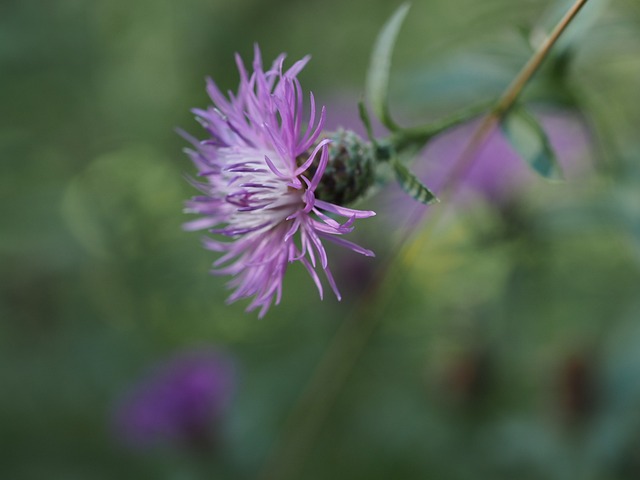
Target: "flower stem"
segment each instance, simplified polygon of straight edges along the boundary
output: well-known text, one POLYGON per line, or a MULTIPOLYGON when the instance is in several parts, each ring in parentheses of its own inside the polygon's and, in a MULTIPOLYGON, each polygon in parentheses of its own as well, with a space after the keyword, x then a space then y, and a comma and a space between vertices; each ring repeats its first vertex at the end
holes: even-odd
MULTIPOLYGON (((260 479, 281 480, 292 478, 301 478, 300 472, 318 434, 335 401, 350 375, 383 313, 383 307, 392 295, 394 285, 399 281, 401 264, 411 249, 413 235, 419 228, 423 214, 421 208, 394 251, 399 253, 388 257, 382 263, 368 287, 351 313, 340 326, 326 350, 315 372, 298 401, 293 407, 282 432, 263 468, 260 479)), ((524 87, 537 70, 558 38, 588 0, 577 0, 523 68, 476 130, 445 184, 446 193, 453 193, 456 183, 472 164, 476 154, 492 131, 499 123, 517 99, 524 87)), ((440 216, 432 216, 429 226, 433 228, 440 216)), ((440 215, 445 208, 439 208, 440 215)))
POLYGON ((443 184, 443 191, 439 194, 440 198, 452 193, 456 186, 471 166, 475 158, 489 136, 515 103, 523 89, 537 71, 553 46, 564 31, 588 0, 577 0, 541 44, 501 96, 496 104, 475 131, 465 149, 443 184))
POLYGON ((394 133, 387 139, 387 143, 391 144, 398 153, 408 149, 420 149, 432 138, 448 129, 463 123, 489 110, 495 105, 495 101, 481 103, 468 107, 436 121, 425 126, 402 129, 394 133))
POLYGON ((503 94, 494 109, 493 114, 497 116, 503 116, 514 103, 524 87, 539 68, 553 46, 566 28, 575 17, 582 7, 586 4, 588 0, 577 0, 544 41, 512 82, 503 94))

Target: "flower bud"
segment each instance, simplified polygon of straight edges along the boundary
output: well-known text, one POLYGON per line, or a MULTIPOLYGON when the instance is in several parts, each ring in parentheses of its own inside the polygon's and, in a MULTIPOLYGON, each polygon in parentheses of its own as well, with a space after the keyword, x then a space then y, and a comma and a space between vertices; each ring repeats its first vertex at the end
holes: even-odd
MULTIPOLYGON (((318 199, 339 205, 348 205, 364 195, 373 184, 375 179, 375 162, 373 146, 353 132, 348 130, 341 129, 335 132, 329 133, 325 136, 333 141, 329 145, 329 159, 327 167, 314 194, 318 199)), ((317 159, 310 169, 311 173, 317 168, 317 159)))

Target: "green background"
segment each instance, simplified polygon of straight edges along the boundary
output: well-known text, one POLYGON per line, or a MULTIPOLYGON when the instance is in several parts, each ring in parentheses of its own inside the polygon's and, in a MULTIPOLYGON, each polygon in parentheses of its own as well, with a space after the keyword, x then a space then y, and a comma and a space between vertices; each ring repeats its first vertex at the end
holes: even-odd
MULTIPOLYGON (((640 5, 636 0, 590 1, 582 30, 579 24, 526 92, 525 100, 582 112, 591 135, 590 156, 597 166, 580 181, 549 185, 540 180, 509 206, 476 202, 454 207, 445 220, 416 238, 409 254, 382 286, 364 325, 376 324, 360 353, 355 348, 327 379, 308 415, 319 422, 299 459, 273 455, 275 444, 305 432, 306 419, 286 421, 339 327, 349 322, 374 270, 393 254, 400 228, 394 218, 412 210, 410 202, 392 204, 383 193, 359 205, 386 213, 360 223, 351 239, 377 252, 375 261, 330 249, 345 300, 320 299, 305 271, 294 264, 286 275, 283 301, 262 320, 243 312, 247 302, 225 306, 225 279, 207 275, 214 255, 200 248, 199 235, 181 231, 183 201, 195 193, 183 177, 193 171, 175 127, 202 135, 189 109, 208 105, 203 79, 210 74, 223 90, 236 89, 235 51, 249 61, 256 41, 267 61, 286 51, 290 62, 310 53, 313 59, 300 78, 321 104, 336 104, 354 117, 375 35, 399 3, 379 0, 323 1, 194 0, 4 1, 0 7, 0 477, 8 479, 142 479, 259 478, 269 462, 277 479, 290 463, 290 479, 631 479, 640 478, 640 93, 640 5), (169 447, 144 452, 128 451, 111 432, 110 417, 117 401, 157 362, 200 345, 218 345, 235 355, 239 368, 238 391, 220 429, 217 447, 207 456, 169 447)), ((391 108, 406 122, 423 122, 501 93, 532 52, 524 36, 535 25, 547 28, 558 18, 552 1, 470 0, 415 0, 399 38, 392 71, 391 108)))

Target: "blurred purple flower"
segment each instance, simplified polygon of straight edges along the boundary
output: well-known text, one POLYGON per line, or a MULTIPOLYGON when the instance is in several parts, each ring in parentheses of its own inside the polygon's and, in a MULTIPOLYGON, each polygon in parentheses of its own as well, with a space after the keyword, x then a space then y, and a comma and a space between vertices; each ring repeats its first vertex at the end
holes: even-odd
POLYGON ((157 367, 151 375, 142 379, 120 402, 114 414, 113 424, 116 435, 123 443, 135 448, 143 448, 163 444, 185 445, 196 448, 207 448, 214 439, 217 422, 221 419, 231 399, 235 384, 235 371, 231 358, 215 349, 209 348, 180 354, 157 367))
MULTIPOLYGON (((503 205, 515 199, 527 190, 544 180, 529 167, 504 137, 501 131, 495 130, 476 156, 473 164, 461 182, 460 196, 476 198, 480 196, 494 205, 503 205)), ((567 180, 575 179, 590 168, 589 140, 585 125, 576 114, 558 110, 544 110, 535 114, 547 135, 567 180)), ((424 180, 438 192, 446 177, 462 153, 477 126, 477 120, 445 133, 428 145, 422 157, 417 161, 416 170, 424 180)))
POLYGON ((247 310, 260 309, 259 317, 264 316, 272 303, 280 301, 284 274, 289 263, 298 261, 306 267, 322 297, 323 289, 316 269, 318 263, 339 300, 340 295, 330 270, 323 242, 327 240, 364 255, 373 256, 372 252, 339 237, 352 231, 355 220, 376 215, 371 211, 355 210, 317 199, 315 193, 328 163, 328 139, 320 140, 325 121, 325 110, 323 106, 317 125, 314 96, 310 94, 310 119, 303 125, 303 94, 297 75, 308 61, 308 56, 297 62, 287 71, 283 71, 284 55, 280 55, 269 70, 263 71, 260 51, 256 45, 252 75, 248 74, 240 58, 236 57, 240 78, 238 92, 227 99, 212 81, 208 81, 207 90, 215 105, 205 110, 193 110, 210 136, 208 140, 200 141, 185 135, 196 149, 187 151, 205 182, 192 182, 204 194, 187 201, 187 212, 204 216, 185 225, 186 230, 208 229, 212 233, 226 236, 228 241, 205 238, 204 247, 225 254, 214 263, 213 273, 235 276, 228 284, 234 291, 229 298, 229 303, 242 298, 254 297, 247 310), (348 218, 341 224, 326 213, 348 218))

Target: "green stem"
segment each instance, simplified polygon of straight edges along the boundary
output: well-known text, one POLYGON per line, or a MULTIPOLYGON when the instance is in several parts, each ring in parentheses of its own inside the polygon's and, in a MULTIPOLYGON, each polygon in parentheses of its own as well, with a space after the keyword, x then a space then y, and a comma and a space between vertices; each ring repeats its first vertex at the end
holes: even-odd
POLYGON ((525 65, 504 92, 490 113, 486 115, 471 137, 465 149, 445 180, 440 197, 448 196, 454 191, 460 180, 467 172, 490 135, 500 123, 519 97, 523 89, 537 71, 558 39, 588 0, 577 0, 563 17, 525 65))
POLYGON ((498 117, 504 116, 509 109, 515 102, 524 87, 539 68, 553 46, 564 31, 588 0, 577 0, 536 51, 502 95, 492 113, 498 117))
MULTIPOLYGON (((516 101, 524 87, 537 71, 553 46, 566 28, 588 0, 577 0, 521 70, 499 99, 498 101, 476 105, 453 114, 427 126, 403 129, 396 132, 387 139, 387 143, 393 146, 398 153, 409 149, 417 150, 423 147, 431 138, 452 127, 460 124, 489 110, 489 114, 478 128, 469 145, 473 147, 468 149, 475 151, 497 123, 499 123, 516 101)), ((464 165, 460 168, 454 168, 454 172, 462 172, 467 171, 464 165)), ((468 159, 462 159, 461 163, 470 163, 468 159)), ((456 173, 455 178, 460 176, 456 173)))
MULTIPOLYGON (((409 219, 411 226, 401 238, 394 255, 385 258, 366 292, 359 300, 354 311, 342 323, 327 349, 307 387, 292 410, 280 437, 273 446, 259 477, 264 480, 277 480, 303 478, 300 473, 318 435, 335 401, 348 379, 382 316, 383 306, 391 300, 393 288, 400 279, 403 260, 407 264, 415 233, 421 227, 422 209, 409 219)), ((587 0, 577 0, 570 10, 508 88, 492 111, 478 127, 459 163, 462 168, 470 166, 476 152, 519 95, 522 89, 535 72, 557 39, 587 0)), ((442 216, 445 208, 437 209, 440 215, 432 217, 428 227, 432 228, 442 216)), ((455 169, 454 175, 447 180, 454 181, 462 170, 455 169)), ((453 189, 454 184, 447 183, 445 190, 453 189)))
POLYGON ((386 141, 393 146, 397 152, 413 149, 419 149, 425 146, 427 142, 437 135, 453 127, 466 122, 480 115, 497 105, 495 100, 490 102, 485 102, 469 107, 429 124, 424 126, 402 129, 391 135, 386 141))

